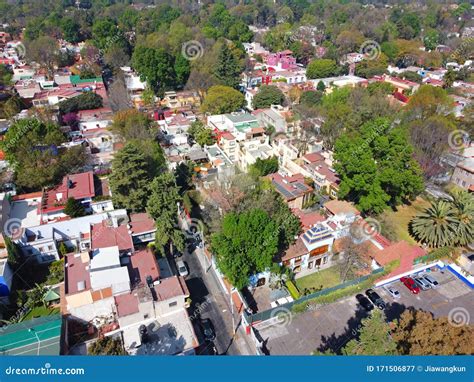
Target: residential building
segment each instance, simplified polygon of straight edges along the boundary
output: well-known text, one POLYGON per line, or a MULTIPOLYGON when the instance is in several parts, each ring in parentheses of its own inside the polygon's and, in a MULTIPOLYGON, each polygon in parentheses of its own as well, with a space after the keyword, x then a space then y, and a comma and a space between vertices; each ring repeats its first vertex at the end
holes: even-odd
POLYGON ((81 131, 85 131, 93 129, 97 129, 106 128, 110 126, 112 122, 113 118, 113 111, 109 108, 99 108, 101 109, 86 110, 82 110, 77 112, 78 126, 81 131))
POLYGON ((198 93, 194 91, 188 91, 185 90, 181 91, 169 91, 164 93, 164 96, 161 102, 161 106, 167 107, 174 110, 178 109, 181 110, 188 110, 195 109, 199 108, 200 104, 200 98, 198 93))
POLYGON ((277 133, 283 132, 287 132, 288 129, 287 118, 290 114, 289 110, 279 105, 271 105, 271 107, 266 109, 258 109, 252 113, 257 119, 262 126, 273 127, 277 133))
POLYGON ((304 176, 300 174, 295 174, 292 176, 284 176, 279 173, 275 173, 268 176, 275 188, 277 192, 281 195, 291 209, 292 208, 303 209, 309 200, 313 192, 313 188, 306 184, 305 181, 304 176))
POLYGON ((238 155, 238 165, 241 170, 245 172, 248 171, 249 166, 255 163, 259 159, 263 160, 268 159, 273 156, 273 149, 268 143, 268 137, 261 136, 256 138, 252 139, 245 140, 240 143, 238 155))
POLYGON ((452 176, 451 181, 457 185, 469 191, 474 192, 474 157, 464 159, 462 162, 457 163, 452 176))
MULTIPOLYGON (((41 222, 45 223, 66 217, 64 209, 69 198, 72 198, 81 203, 87 213, 93 212, 92 207, 93 199, 96 195, 96 191, 101 188, 99 178, 95 179, 92 171, 89 172, 66 175, 63 179, 61 184, 49 189, 44 189, 41 197, 41 201, 38 205, 38 213, 41 222)), ((100 202, 100 209, 103 211, 114 210, 111 200, 100 202)), ((99 209, 98 205, 95 209, 99 209)))
POLYGON ((239 148, 237 140, 233 134, 229 132, 225 131, 218 136, 218 145, 231 161, 233 162, 237 161, 239 148))
POLYGON ((22 232, 20 237, 14 241, 20 246, 24 256, 32 256, 40 263, 48 263, 59 259, 59 245, 62 243, 71 250, 79 251, 88 251, 91 247, 91 235, 90 228, 92 224, 98 224, 105 220, 109 221, 111 225, 118 226, 120 222, 128 220, 126 209, 121 209, 67 220, 63 220, 26 228, 22 232))
POLYGON ((225 131, 232 133, 236 137, 237 141, 241 141, 246 139, 246 133, 250 131, 252 128, 256 128, 260 126, 260 125, 256 117, 251 114, 243 112, 241 113, 237 112, 233 113, 218 115, 212 115, 208 117, 207 121, 207 125, 218 135, 225 131))

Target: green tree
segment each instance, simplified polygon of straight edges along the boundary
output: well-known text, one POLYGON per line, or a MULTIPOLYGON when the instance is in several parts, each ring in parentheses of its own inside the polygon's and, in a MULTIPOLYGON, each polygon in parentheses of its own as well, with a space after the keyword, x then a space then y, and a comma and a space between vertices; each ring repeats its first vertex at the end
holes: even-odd
POLYGON ((69 199, 68 197, 66 204, 64 208, 64 213, 72 218, 80 217, 85 215, 86 213, 85 209, 82 203, 78 200, 72 197, 70 197, 69 199))
POLYGON ((188 130, 188 134, 201 146, 214 144, 216 140, 211 129, 205 126, 201 121, 197 120, 191 124, 188 130))
POLYGON ((434 50, 438 44, 439 42, 439 34, 436 30, 432 29, 431 29, 426 32, 426 33, 423 39, 424 45, 426 49, 430 50, 434 50))
MULTIPOLYGON (((300 99, 300 104, 301 104, 308 107, 314 107, 320 104, 323 96, 322 92, 320 91, 308 90, 310 91, 304 91, 301 96, 300 99)), ((319 83, 318 86, 319 88, 319 83)))
POLYGON ((16 271, 17 267, 19 266, 22 259, 22 254, 21 250, 16 243, 14 243, 8 235, 3 235, 3 236, 8 257, 7 258, 8 263, 11 267, 13 271, 16 271))
POLYGON ((113 121, 111 126, 111 130, 121 136, 124 140, 128 141, 133 139, 142 140, 154 138, 151 127, 151 119, 146 114, 135 109, 128 109, 117 112, 114 116, 113 121))
POLYGON ((212 250, 216 255, 218 267, 229 280, 236 288, 241 289, 248 285, 248 279, 250 275, 263 271, 271 266, 273 257, 276 255, 278 248, 278 228, 275 222, 263 211, 259 209, 254 209, 249 211, 238 214, 232 213, 225 215, 220 232, 212 236, 211 245, 212 250))
POLYGON ((123 347, 121 340, 118 338, 107 337, 103 337, 92 343, 88 349, 88 355, 113 355, 115 356, 120 355, 127 355, 127 354, 123 347))
POLYGON ((269 174, 272 174, 278 171, 279 165, 277 157, 274 156, 267 159, 263 159, 257 158, 256 162, 250 166, 249 173, 257 177, 265 176, 269 174))
POLYGON ((75 97, 60 102, 59 106, 59 110, 61 114, 65 114, 82 110, 101 108, 103 105, 103 100, 101 96, 91 91, 87 91, 75 97))
POLYGON ((439 199, 433 202, 422 212, 414 217, 410 224, 411 231, 416 239, 434 248, 449 246, 466 245, 472 242, 474 235, 474 199, 465 191, 463 192, 454 192, 452 195, 452 201, 448 200, 439 199))
POLYGON ((132 57, 132 66, 140 73, 141 79, 147 81, 148 85, 152 87, 157 95, 162 95, 164 91, 173 87, 176 83, 176 74, 174 66, 175 64, 173 56, 167 52, 162 48, 150 48, 143 46, 139 46, 134 49, 132 57))
POLYGON ((150 177, 148 171, 148 166, 145 155, 132 143, 128 143, 120 151, 116 153, 112 163, 112 172, 109 177, 110 181, 110 186, 112 193, 112 199, 115 205, 120 208, 126 208, 131 211, 136 212, 144 211, 149 193, 149 187, 150 177))
POLYGON ((80 42, 81 40, 81 34, 80 30, 81 26, 80 25, 77 21, 70 17, 66 17, 68 18, 63 18, 60 23, 63 34, 64 39, 69 42, 74 43, 80 42))
POLYGON ((284 102, 285 97, 281 90, 278 87, 270 85, 262 85, 259 89, 258 93, 254 96, 252 101, 252 105, 254 109, 267 108, 273 105, 280 105, 284 102))
POLYGON ((60 259, 62 260, 55 261, 49 264, 48 269, 48 273, 47 284, 50 285, 54 285, 64 281, 65 274, 64 267, 64 259, 60 259))
POLYGON ((323 81, 319 81, 317 85, 317 90, 323 93, 325 92, 326 88, 326 86, 325 86, 323 81))
POLYGON ((360 134, 353 136, 346 134, 336 141, 335 149, 336 169, 341 179, 339 190, 339 197, 356 203, 362 212, 369 212, 380 213, 388 206, 396 206, 407 200, 412 199, 423 190, 423 182, 419 166, 412 157, 413 149, 409 144, 406 132, 401 128, 391 128, 389 120, 380 118, 363 125, 360 134))
POLYGON ((355 70, 355 74, 362 77, 367 78, 372 77, 376 75, 380 75, 384 74, 387 70, 388 60, 385 54, 381 53, 378 58, 371 60, 364 60, 357 64, 355 70))
POLYGON ((339 69, 335 60, 327 59, 317 59, 310 62, 307 68, 306 74, 309 79, 313 79, 330 77, 335 75, 339 73, 339 69))
POLYGON ((245 99, 244 95, 237 90, 227 86, 220 85, 216 85, 209 88, 207 93, 202 104, 201 108, 203 112, 213 114, 221 114, 233 112, 238 110, 245 106, 245 99))
POLYGON ((184 238, 178 223, 178 203, 181 203, 182 199, 179 193, 179 188, 172 173, 164 173, 155 177, 150 186, 150 192, 146 210, 152 218, 155 219, 156 224, 155 243, 157 248, 164 254, 164 246, 170 244, 170 253, 172 253, 172 244, 180 251, 184 251, 184 238))
POLYGON ((223 85, 233 88, 237 88, 239 84, 240 80, 240 66, 237 59, 234 54, 228 46, 227 43, 223 43, 219 52, 217 62, 214 73, 216 77, 220 82, 223 85))
POLYGON ((391 336, 390 326, 386 321, 385 314, 380 310, 376 309, 369 317, 362 319, 357 339, 353 339, 347 343, 342 350, 342 354, 347 355, 397 355, 397 345, 391 336))
POLYGON ((178 54, 176 57, 174 65, 174 69, 176 76, 176 84, 181 87, 182 87, 186 84, 190 74, 190 64, 189 60, 185 58, 182 54, 178 54))

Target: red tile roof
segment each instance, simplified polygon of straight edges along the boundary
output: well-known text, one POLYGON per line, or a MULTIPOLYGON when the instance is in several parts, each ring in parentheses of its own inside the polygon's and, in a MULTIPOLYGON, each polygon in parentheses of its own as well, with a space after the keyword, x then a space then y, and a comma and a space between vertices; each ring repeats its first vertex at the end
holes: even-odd
POLYGON ((309 252, 303 241, 300 236, 300 238, 298 238, 294 244, 290 245, 288 249, 285 252, 282 258, 282 261, 290 260, 291 259, 302 256, 308 253, 309 252))
POLYGON ((384 266, 391 262, 396 260, 400 260, 400 267, 404 267, 409 266, 410 270, 413 264, 413 260, 418 257, 426 255, 426 252, 422 248, 414 245, 411 245, 405 241, 400 241, 387 247, 380 251, 374 253, 374 258, 380 266, 384 266))
POLYGON ((103 221, 100 223, 91 225, 91 249, 96 249, 110 247, 114 246, 118 246, 119 250, 128 250, 133 249, 133 243, 132 238, 130 234, 126 225, 122 225, 117 227, 108 226, 107 221, 103 221))
POLYGON ((88 268, 89 264, 89 257, 88 253, 82 253, 80 254, 69 254, 65 256, 65 291, 67 295, 73 294, 87 290, 91 289, 90 276, 88 268), (85 289, 79 290, 79 283, 83 283, 85 289))
POLYGON ((304 212, 301 210, 297 208, 293 209, 292 210, 293 214, 297 216, 300 220, 302 226, 304 230, 310 229, 313 226, 318 223, 326 220, 326 218, 322 215, 321 215, 317 212, 304 212))
POLYGON ((114 298, 117 309, 118 317, 122 317, 139 312, 138 299, 136 295, 129 293, 116 296, 114 298))
POLYGON ((42 197, 42 202, 40 207, 42 212, 45 213, 62 210, 68 198, 72 197, 77 200, 94 197, 95 193, 93 171, 83 173, 68 175, 63 178, 62 183, 48 190, 45 190, 42 197))
POLYGON ((146 213, 137 213, 133 214, 130 214, 130 222, 129 224, 132 235, 135 235, 152 231, 156 230, 154 220, 146 213))
POLYGON ((189 297, 189 291, 186 285, 184 278, 178 276, 174 276, 164 279, 162 279, 160 284, 159 284, 154 287, 157 297, 157 301, 162 301, 176 297, 182 296, 189 297))
POLYGON ((146 284, 146 277, 151 276, 153 281, 157 280, 160 275, 159 271, 159 267, 155 256, 150 249, 146 249, 135 252, 131 257, 129 265, 128 266, 131 282, 146 284))

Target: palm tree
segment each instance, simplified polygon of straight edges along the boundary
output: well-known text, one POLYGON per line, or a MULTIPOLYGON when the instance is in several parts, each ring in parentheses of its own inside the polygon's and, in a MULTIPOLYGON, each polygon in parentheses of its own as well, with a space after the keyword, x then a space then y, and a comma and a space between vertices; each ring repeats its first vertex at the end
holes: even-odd
POLYGON ((457 241, 456 239, 459 225, 456 210, 449 201, 439 199, 433 203, 421 213, 414 218, 411 222, 411 229, 416 239, 432 247, 439 247, 452 245, 457 241))
POLYGON ((456 234, 457 244, 462 245, 467 245, 474 242, 474 197, 466 191, 462 190, 463 191, 456 191, 451 194, 453 201, 452 203, 455 209, 458 225, 456 234))

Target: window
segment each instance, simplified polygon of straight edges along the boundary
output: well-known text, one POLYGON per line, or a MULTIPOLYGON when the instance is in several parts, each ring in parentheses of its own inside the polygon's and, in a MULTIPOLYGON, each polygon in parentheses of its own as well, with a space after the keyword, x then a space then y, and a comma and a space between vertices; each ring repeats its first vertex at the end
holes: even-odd
POLYGON ((323 259, 323 264, 326 264, 328 260, 328 256, 324 256, 323 259))
POLYGON ((48 245, 48 250, 51 251, 53 250, 53 246, 52 245, 48 245))
POLYGON ((175 301, 170 303, 169 302, 169 307, 172 307, 177 306, 177 302, 175 301))

